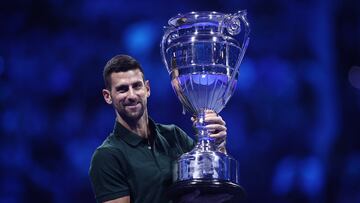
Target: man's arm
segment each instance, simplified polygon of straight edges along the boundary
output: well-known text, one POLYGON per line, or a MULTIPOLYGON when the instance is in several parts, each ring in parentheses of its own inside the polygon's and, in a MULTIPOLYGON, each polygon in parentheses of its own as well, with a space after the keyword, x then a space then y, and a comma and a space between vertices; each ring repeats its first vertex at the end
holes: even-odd
POLYGON ((130 196, 126 196, 124 197, 123 197, 112 200, 104 202, 105 203, 130 203, 130 196))
POLYGON ((127 176, 126 172, 127 170, 123 162, 124 158, 121 158, 121 154, 117 151, 112 151, 115 149, 106 148, 102 148, 96 150, 93 156, 89 172, 90 177, 96 198, 97 202, 111 202, 117 200, 122 203, 127 203, 131 201, 124 201, 129 198, 129 189, 127 181, 127 176))

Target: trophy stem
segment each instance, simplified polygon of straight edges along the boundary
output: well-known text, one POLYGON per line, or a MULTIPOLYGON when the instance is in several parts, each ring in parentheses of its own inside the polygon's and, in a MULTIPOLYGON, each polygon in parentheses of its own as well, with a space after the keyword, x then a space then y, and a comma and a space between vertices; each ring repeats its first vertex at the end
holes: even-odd
POLYGON ((197 119, 195 123, 195 126, 197 133, 198 140, 196 145, 194 149, 196 151, 203 151, 201 152, 208 151, 214 151, 216 150, 215 143, 215 139, 210 137, 209 134, 209 133, 206 127, 205 116, 205 110, 201 110, 197 115, 197 119))

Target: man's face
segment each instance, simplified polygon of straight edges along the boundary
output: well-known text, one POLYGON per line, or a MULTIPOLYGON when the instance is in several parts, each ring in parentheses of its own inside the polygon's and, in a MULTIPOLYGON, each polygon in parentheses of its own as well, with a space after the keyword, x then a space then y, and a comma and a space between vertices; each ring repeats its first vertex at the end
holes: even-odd
POLYGON ((145 111, 147 111, 147 99, 150 95, 150 89, 148 81, 144 81, 142 72, 139 69, 131 70, 124 72, 119 72, 110 74, 111 86, 111 91, 104 89, 103 94, 105 99, 108 104, 113 104, 114 107, 118 115, 123 121, 130 122, 137 121, 143 116, 145 111))

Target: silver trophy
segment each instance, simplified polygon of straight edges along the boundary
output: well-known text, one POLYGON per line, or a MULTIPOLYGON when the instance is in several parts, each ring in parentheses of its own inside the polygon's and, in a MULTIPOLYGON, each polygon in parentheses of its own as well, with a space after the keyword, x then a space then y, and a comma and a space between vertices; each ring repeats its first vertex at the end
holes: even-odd
POLYGON ((194 12, 183 14, 179 14, 168 21, 161 44, 161 52, 163 60, 171 77, 171 84, 184 109, 196 116, 195 126, 197 133, 197 144, 193 150, 182 155, 177 161, 174 168, 174 178, 175 182, 171 193, 183 193, 198 188, 204 188, 211 190, 225 189, 229 192, 235 194, 242 190, 239 184, 239 173, 238 162, 229 155, 218 150, 214 139, 209 137, 209 133, 205 127, 204 116, 206 110, 212 110, 219 114, 234 93, 239 73, 239 68, 249 41, 249 24, 246 18, 246 11, 239 11, 234 14, 227 14, 215 12, 194 12))

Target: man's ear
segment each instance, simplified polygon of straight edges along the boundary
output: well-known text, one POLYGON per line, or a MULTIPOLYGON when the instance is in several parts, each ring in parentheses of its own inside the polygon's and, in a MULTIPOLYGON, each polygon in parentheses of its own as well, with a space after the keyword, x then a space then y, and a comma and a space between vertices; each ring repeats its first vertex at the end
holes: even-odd
POLYGON ((110 92, 108 89, 103 89, 102 92, 104 99, 107 104, 112 104, 112 100, 110 92))
POLYGON ((151 96, 150 95, 150 85, 149 80, 146 80, 145 82, 145 86, 147 90, 147 97, 151 96))

